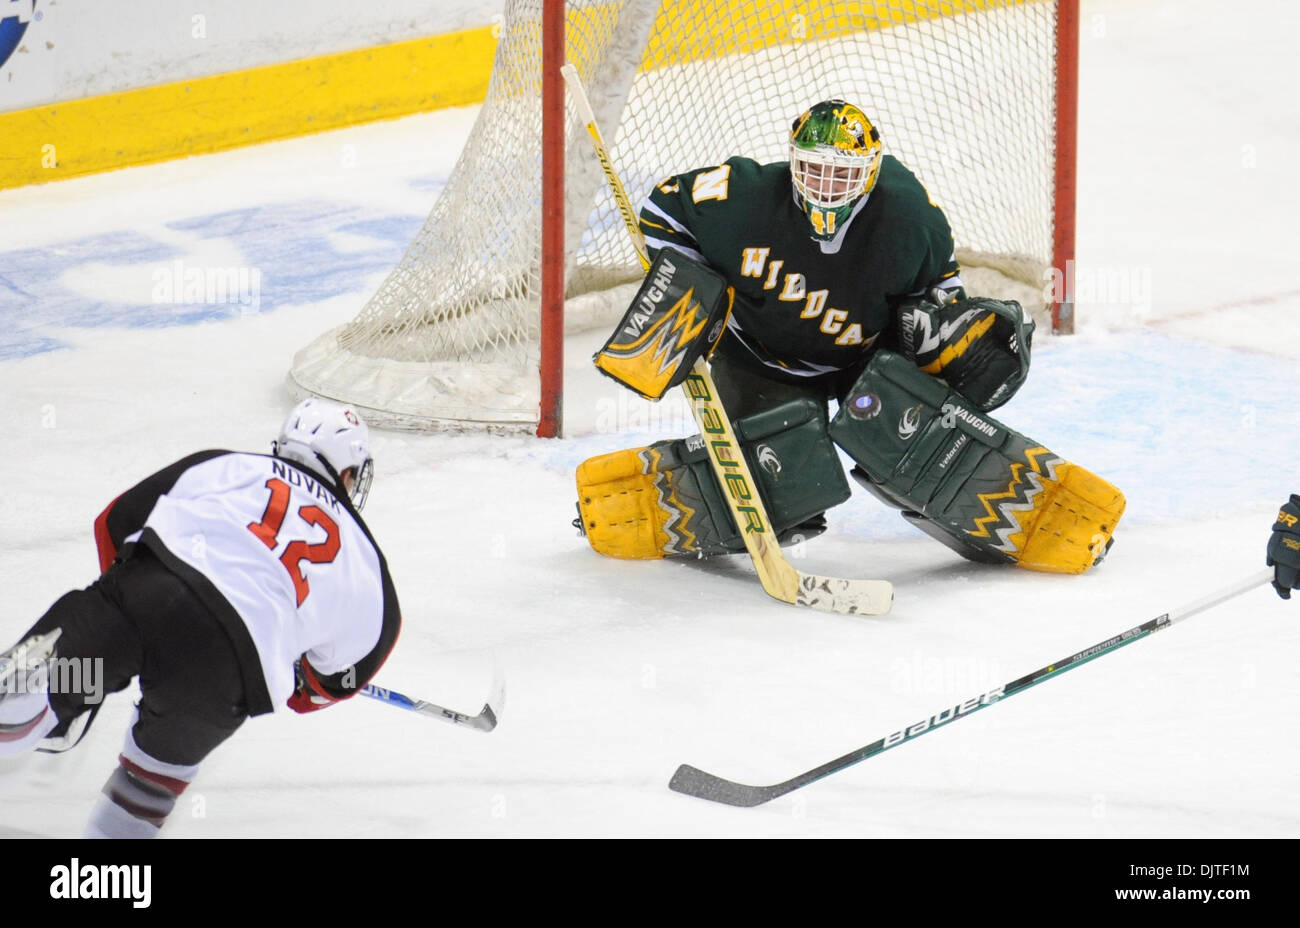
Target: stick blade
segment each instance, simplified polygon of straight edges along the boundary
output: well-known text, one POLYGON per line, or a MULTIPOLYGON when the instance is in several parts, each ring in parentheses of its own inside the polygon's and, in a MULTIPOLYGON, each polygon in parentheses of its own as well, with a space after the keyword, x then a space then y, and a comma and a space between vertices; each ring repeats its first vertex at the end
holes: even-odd
POLYGON ((889 581, 836 578, 800 573, 797 604, 811 608, 843 614, 884 615, 891 610, 893 599, 893 587, 889 581))
POLYGON ((500 715, 504 709, 506 692, 504 671, 494 656, 493 665, 493 679, 488 700, 477 715, 470 716, 451 710, 427 704, 426 714, 440 714, 443 718, 452 722, 477 731, 490 732, 496 728, 500 715))
POLYGON ((497 726, 497 715, 491 704, 485 704, 480 712, 473 716, 421 700, 414 700, 409 707, 412 711, 478 731, 489 732, 497 726))
POLYGON ((484 705, 482 710, 477 716, 465 719, 464 723, 466 726, 478 731, 489 732, 495 729, 498 723, 496 714, 490 703, 484 705))
POLYGON ((782 786, 770 787, 758 787, 745 785, 726 780, 687 764, 681 764, 670 779, 669 788, 680 793, 711 801, 738 807, 752 807, 762 804, 787 792, 782 786))

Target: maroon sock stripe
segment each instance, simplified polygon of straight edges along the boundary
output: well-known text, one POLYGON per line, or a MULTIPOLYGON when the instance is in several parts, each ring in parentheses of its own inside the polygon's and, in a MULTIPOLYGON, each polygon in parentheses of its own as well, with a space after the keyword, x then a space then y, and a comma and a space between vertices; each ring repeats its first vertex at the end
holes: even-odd
POLYGON ((21 740, 33 731, 45 717, 49 711, 49 707, 45 706, 37 716, 28 722, 16 724, 0 724, 0 742, 9 742, 21 740))
POLYGON ((133 776, 150 784, 160 787, 175 796, 179 796, 190 783, 185 780, 167 776, 147 769, 131 761, 124 755, 119 755, 119 763, 133 776))

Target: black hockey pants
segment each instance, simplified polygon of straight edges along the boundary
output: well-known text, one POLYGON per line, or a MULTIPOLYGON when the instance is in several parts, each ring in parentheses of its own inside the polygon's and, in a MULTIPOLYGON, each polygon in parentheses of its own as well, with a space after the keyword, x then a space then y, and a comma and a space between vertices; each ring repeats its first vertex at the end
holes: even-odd
POLYGON ((137 745, 150 756, 165 763, 186 766, 195 765, 239 727, 247 716, 240 666, 228 636, 187 585, 143 546, 136 547, 89 587, 59 598, 23 638, 61 627, 57 648, 58 659, 102 659, 102 692, 52 692, 48 698, 60 722, 49 737, 59 737, 82 712, 97 711, 102 696, 125 689, 138 675, 142 694, 132 734, 137 745))

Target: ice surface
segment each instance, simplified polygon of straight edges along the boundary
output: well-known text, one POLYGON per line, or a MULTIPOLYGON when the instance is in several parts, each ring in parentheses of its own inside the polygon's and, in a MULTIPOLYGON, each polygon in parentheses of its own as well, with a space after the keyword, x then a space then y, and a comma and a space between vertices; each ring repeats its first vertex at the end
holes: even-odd
MULTIPOLYGON (((746 783, 776 783, 1258 570, 1275 506, 1300 487, 1296 164, 1300 153, 1284 66, 1300 14, 1293 5, 1243 1, 1229 20, 1214 2, 1115 2, 1083 3, 1079 259, 1094 292, 1080 304, 1077 337, 1037 339, 1033 376, 999 418, 1120 485, 1130 502, 1108 562, 1077 579, 967 564, 861 494, 830 514, 830 531, 800 552, 805 570, 894 580, 894 613, 875 620, 804 612, 765 597, 743 558, 699 564, 618 562, 597 557, 573 531, 573 467, 587 456, 693 430, 681 404, 641 405, 588 365, 601 332, 567 340, 566 439, 377 435, 375 487, 365 515, 388 557, 406 617, 403 634, 380 682, 470 714, 479 710, 497 665, 507 676, 508 702, 495 733, 465 732, 363 699, 314 715, 255 718, 209 758, 164 831, 167 836, 1060 836, 1300 836, 1295 727, 1300 611, 1264 587, 998 706, 755 810, 723 808, 669 792, 667 779, 682 761, 746 783)), ((94 579, 91 520, 114 495, 160 466, 204 446, 264 450, 289 405, 283 382, 292 354, 318 333, 353 316, 430 209, 473 120, 473 109, 449 111, 222 154, 0 193, 0 425, 7 461, 0 539, 0 638, 15 639, 60 593, 94 579), (211 266, 259 272, 232 300, 155 302, 155 288, 211 266)), ((111 698, 85 742, 66 756, 33 756, 0 765, 0 834, 77 835, 115 759, 132 707, 125 693, 111 698)))

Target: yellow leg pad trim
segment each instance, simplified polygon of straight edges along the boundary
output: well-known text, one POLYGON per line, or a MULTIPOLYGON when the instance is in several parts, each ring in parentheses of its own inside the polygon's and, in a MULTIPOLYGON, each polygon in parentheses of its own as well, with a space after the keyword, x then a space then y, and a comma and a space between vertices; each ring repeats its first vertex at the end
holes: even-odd
POLYGON ((1034 473, 1042 483, 1042 491, 1033 497, 1033 509, 1014 513, 1022 530, 1009 538, 1015 549, 1012 555, 1019 566, 1042 571, 1079 574, 1089 569, 1104 552, 1126 505, 1124 495, 1112 484, 1080 466, 1061 461, 1046 474, 1034 473))
POLYGON ((596 552, 613 557, 631 559, 653 559, 675 554, 689 554, 695 551, 694 537, 687 527, 695 511, 680 503, 672 489, 671 474, 657 472, 659 453, 649 447, 618 451, 589 459, 578 467, 576 477, 580 513, 588 540, 596 552))

